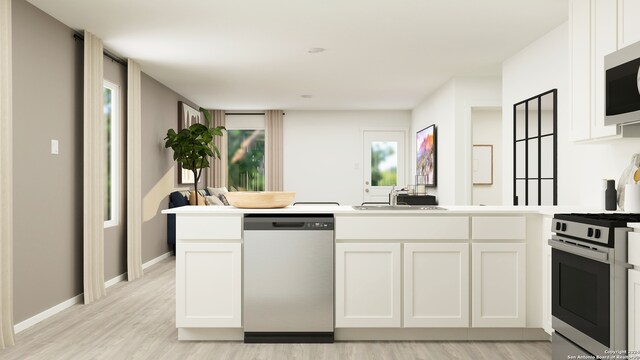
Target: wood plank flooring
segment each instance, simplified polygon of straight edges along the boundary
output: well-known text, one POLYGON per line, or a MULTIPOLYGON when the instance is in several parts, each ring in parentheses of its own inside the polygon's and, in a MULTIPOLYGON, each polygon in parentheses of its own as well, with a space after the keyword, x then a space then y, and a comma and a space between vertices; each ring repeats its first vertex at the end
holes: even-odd
POLYGON ((175 258, 170 258, 146 270, 144 278, 131 283, 121 282, 108 289, 108 296, 99 302, 89 305, 76 305, 24 331, 16 336, 17 345, 0 351, 0 360, 45 359, 202 359, 249 359, 254 360, 279 359, 351 359, 355 360, 412 359, 442 359, 497 360, 505 359, 534 360, 551 359, 551 348, 549 342, 341 342, 333 344, 245 344, 238 342, 178 342, 175 324, 175 258))

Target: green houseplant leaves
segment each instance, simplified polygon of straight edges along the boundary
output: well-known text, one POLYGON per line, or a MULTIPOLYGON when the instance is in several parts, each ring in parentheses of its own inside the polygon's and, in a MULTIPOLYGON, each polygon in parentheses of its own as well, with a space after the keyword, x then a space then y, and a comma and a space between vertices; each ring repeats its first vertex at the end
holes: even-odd
POLYGON ((202 173, 202 169, 210 167, 210 160, 220 159, 220 152, 214 142, 214 136, 223 136, 224 126, 213 127, 215 128, 210 127, 211 119, 211 115, 209 111, 200 107, 199 109, 204 115, 206 121, 206 125, 197 123, 190 126, 177 132, 173 129, 169 129, 165 138, 165 148, 171 148, 173 151, 173 159, 180 164, 182 168, 193 172, 195 181, 194 182, 196 205, 198 204, 198 190, 197 185, 202 173))

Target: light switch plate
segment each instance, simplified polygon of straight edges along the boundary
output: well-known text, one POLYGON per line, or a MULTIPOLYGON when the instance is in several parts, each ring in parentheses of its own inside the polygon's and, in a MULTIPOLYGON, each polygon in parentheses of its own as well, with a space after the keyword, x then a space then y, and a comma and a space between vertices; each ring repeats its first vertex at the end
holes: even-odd
POLYGON ((58 153, 59 155, 59 141, 57 140, 51 140, 51 154, 57 155, 58 153))

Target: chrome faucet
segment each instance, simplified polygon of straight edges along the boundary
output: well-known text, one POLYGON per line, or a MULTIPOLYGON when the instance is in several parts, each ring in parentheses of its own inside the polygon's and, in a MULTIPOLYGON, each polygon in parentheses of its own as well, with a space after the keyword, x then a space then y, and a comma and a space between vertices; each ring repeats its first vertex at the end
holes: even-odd
POLYGON ((393 186, 390 193, 390 197, 389 204, 392 206, 397 206, 397 201, 398 191, 395 190, 395 186, 393 186))

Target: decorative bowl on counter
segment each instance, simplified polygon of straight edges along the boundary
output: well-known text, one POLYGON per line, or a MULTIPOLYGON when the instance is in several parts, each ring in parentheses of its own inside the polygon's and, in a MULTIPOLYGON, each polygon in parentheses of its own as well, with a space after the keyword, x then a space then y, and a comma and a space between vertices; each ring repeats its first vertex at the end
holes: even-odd
POLYGON ((295 197, 295 192, 284 192, 266 191, 264 192, 228 192, 224 194, 230 205, 239 208, 281 208, 286 207, 294 201, 295 197))

